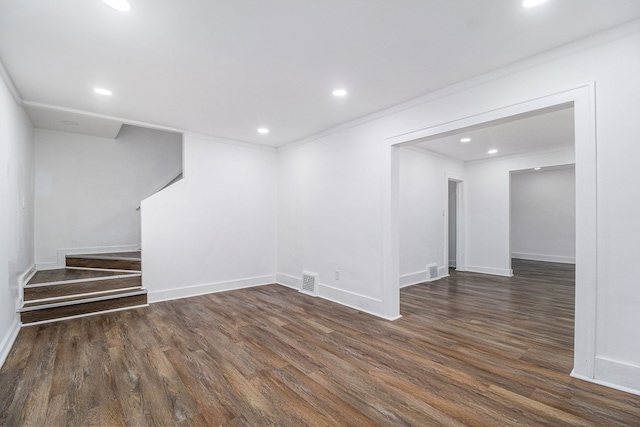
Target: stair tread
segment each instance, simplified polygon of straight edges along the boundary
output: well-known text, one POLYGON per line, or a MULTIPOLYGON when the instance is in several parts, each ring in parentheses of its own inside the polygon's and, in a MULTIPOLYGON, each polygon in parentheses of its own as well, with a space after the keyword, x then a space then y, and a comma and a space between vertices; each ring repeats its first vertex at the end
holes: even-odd
POLYGON ((65 282, 48 285, 45 284, 32 287, 24 287, 24 298, 25 302, 35 300, 68 296, 93 292, 100 292, 116 290, 122 288, 141 287, 142 282, 140 275, 129 275, 126 277, 108 277, 105 279, 84 281, 82 282, 65 282))
POLYGON ((115 310, 129 309, 148 306, 146 293, 138 293, 138 294, 111 299, 95 301, 79 304, 67 305, 42 309, 38 310, 24 311, 20 313, 21 319, 24 325, 34 324, 42 322, 52 322, 76 316, 93 315, 115 310))
POLYGON ((50 308, 48 306, 53 304, 62 306, 82 304, 89 302, 93 302, 92 300, 98 299, 102 300, 115 299, 131 296, 139 295, 147 293, 146 289, 140 287, 136 289, 117 290, 107 293, 100 294, 82 295, 84 296, 73 295, 50 301, 37 301, 31 302, 25 301, 22 308, 33 310, 37 309, 39 307, 50 308))
POLYGON ((113 259, 124 260, 141 261, 141 251, 130 251, 128 252, 99 253, 91 254, 70 254, 65 257, 67 258, 104 259, 113 259))
POLYGON ((122 275, 122 272, 112 271, 104 271, 86 270, 66 268, 61 269, 37 271, 35 274, 27 284, 27 286, 31 285, 71 280, 86 279, 122 275))

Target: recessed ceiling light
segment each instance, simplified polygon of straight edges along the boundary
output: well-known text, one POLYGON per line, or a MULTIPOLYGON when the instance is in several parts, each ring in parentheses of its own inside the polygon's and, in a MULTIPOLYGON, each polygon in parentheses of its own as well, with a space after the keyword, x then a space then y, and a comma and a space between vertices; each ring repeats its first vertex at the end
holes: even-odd
POLYGON ((125 0, 103 0, 103 2, 112 8, 119 11, 125 12, 130 10, 131 9, 131 5, 129 1, 125 0))
POLYGON ((533 169, 537 171, 541 170, 541 168, 540 167, 536 167, 536 168, 533 169))
POLYGON ((499 151, 496 149, 492 149, 488 151, 488 154, 495 154, 499 151))
POLYGON ((342 97, 347 95, 347 91, 344 89, 337 89, 332 92, 332 94, 335 96, 342 97))
POLYGON ((265 128, 260 128, 256 131, 258 131, 258 133, 263 134, 267 134, 269 133, 269 129, 265 128))
POLYGON ((467 137, 463 138, 460 141, 460 142, 465 143, 471 142, 471 138, 467 137))
POLYGON ((68 120, 63 120, 62 123, 69 126, 78 126, 79 124, 79 123, 74 121, 68 120))
POLYGON ((522 2, 522 6, 526 8, 530 8, 535 7, 541 5, 546 2, 548 1, 546 0, 523 0, 522 2))
POLYGON ((113 93, 109 90, 102 88, 94 88, 94 92, 101 95, 111 96, 112 94, 113 93))

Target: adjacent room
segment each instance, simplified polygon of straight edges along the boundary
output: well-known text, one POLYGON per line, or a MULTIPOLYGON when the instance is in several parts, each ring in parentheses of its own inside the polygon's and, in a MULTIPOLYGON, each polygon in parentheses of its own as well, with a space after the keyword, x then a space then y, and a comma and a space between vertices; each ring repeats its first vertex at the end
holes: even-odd
POLYGON ((640 131, 640 3, 634 0, 372 1, 105 0, 40 2, 0 1, 0 425, 521 425, 635 425, 640 417, 640 291, 634 278, 640 274, 635 224, 640 204, 633 190, 640 150, 633 142, 640 131))

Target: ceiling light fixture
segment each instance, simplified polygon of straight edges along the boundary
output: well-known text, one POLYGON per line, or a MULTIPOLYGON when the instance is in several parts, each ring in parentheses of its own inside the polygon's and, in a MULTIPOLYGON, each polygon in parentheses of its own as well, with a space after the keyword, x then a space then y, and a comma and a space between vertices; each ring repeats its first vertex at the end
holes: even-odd
POLYGON ((544 3, 548 1, 546 0, 523 0, 522 2, 522 6, 526 8, 531 8, 542 5, 544 3))
POLYGON ((495 154, 499 151, 496 149, 492 149, 488 151, 488 154, 495 154))
POLYGON ((471 142, 471 138, 467 137, 463 138, 460 141, 460 142, 465 143, 471 142))
POLYGON ((265 128, 260 128, 256 131, 258 131, 258 133, 263 134, 267 134, 269 133, 269 129, 265 128))
POLYGON ((125 12, 130 10, 131 9, 131 5, 129 1, 125 0, 103 0, 104 3, 115 10, 125 12))
POLYGON ((101 95, 110 96, 112 95, 112 92, 109 90, 102 88, 94 88, 94 92, 101 95))
POLYGON ((74 121, 68 120, 63 120, 62 123, 69 126, 78 126, 79 124, 79 123, 74 121))
POLYGON ((332 92, 333 95, 338 97, 342 97, 347 95, 347 91, 344 89, 337 89, 332 92))
POLYGON ((542 169, 539 167, 534 168, 535 171, 538 171, 542 169))

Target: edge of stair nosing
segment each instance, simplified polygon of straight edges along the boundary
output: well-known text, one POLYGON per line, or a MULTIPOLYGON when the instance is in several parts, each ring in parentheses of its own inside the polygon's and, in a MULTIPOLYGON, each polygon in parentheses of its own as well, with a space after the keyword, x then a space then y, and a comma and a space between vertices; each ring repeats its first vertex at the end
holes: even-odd
POLYGON ((52 286, 68 284, 81 283, 96 281, 102 281, 114 279, 119 279, 135 277, 141 277, 141 273, 132 273, 126 274, 107 276, 102 276, 91 278, 76 279, 62 280, 50 282, 42 282, 24 285, 24 289, 28 289, 48 286, 52 286))
MULTIPOLYGON (((141 291, 146 289, 141 286, 131 286, 133 287, 119 288, 106 290, 102 291, 98 291, 76 294, 72 294, 54 297, 43 298, 39 299, 29 300, 22 301, 23 308, 31 308, 29 307, 24 307, 24 305, 45 302, 60 300, 67 298, 80 297, 91 296, 93 295, 98 296, 102 295, 115 294, 118 292, 139 290, 141 291)), ((44 306, 40 305, 39 308, 44 306)))
POLYGON ((136 270, 116 269, 106 268, 86 267, 65 266, 64 268, 71 269, 83 270, 96 271, 104 271, 117 272, 121 272, 126 273, 124 272, 133 273, 140 273, 141 275, 142 271, 140 270, 136 270))
POLYGON ((147 290, 143 288, 138 291, 122 294, 108 295, 92 298, 75 300, 49 304, 33 306, 31 307, 21 307, 19 311, 20 313, 32 311, 56 308, 74 305, 84 304, 89 303, 109 300, 113 299, 122 298, 147 294, 147 290))
POLYGON ((64 259, 86 259, 105 260, 128 261, 141 261, 141 258, 128 257, 124 256, 120 257, 121 256, 106 256, 102 254, 94 254, 96 255, 88 254, 83 254, 81 255, 67 255, 64 259))
POLYGON ((138 305, 132 306, 122 307, 114 309, 105 310, 87 313, 76 315, 57 318, 38 321, 32 322, 20 322, 22 326, 34 326, 42 324, 51 323, 60 321, 71 320, 78 318, 93 316, 94 315, 105 314, 139 308, 149 307, 149 303, 138 305))

